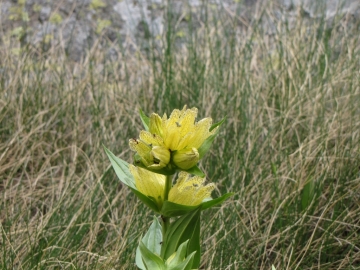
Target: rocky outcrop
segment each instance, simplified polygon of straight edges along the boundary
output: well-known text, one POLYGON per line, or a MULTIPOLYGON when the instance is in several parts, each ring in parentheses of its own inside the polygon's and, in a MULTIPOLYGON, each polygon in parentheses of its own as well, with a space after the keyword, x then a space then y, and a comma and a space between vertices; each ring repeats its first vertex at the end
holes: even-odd
MULTIPOLYGON (((325 16, 328 21, 340 14, 351 16, 357 20, 360 16, 360 4, 358 0, 327 0, 323 1, 303 0, 278 0, 274 1, 258 0, 233 1, 223 0, 210 0, 206 1, 194 0, 185 1, 181 0, 168 1, 158 0, 68 0, 53 1, 49 0, 4 0, 0 3, 1 27, 4 34, 0 39, 1 43, 11 38, 18 38, 23 46, 27 45, 38 46, 45 50, 52 46, 61 46, 69 57, 78 62, 95 42, 102 43, 110 56, 114 53, 108 44, 116 44, 124 47, 142 44, 141 40, 151 37, 156 38, 162 36, 167 26, 167 16, 171 15, 177 35, 182 36, 189 23, 193 23, 195 27, 199 27, 207 12, 212 12, 215 17, 224 15, 228 17, 237 16, 243 23, 238 26, 243 27, 249 25, 265 6, 272 9, 279 18, 295 18, 300 9, 310 20, 325 16), (204 2, 207 8, 205 13, 204 2)), ((264 27, 268 28, 267 33, 271 34, 273 25, 264 19, 264 27)))
POLYGON ((279 3, 283 5, 285 8, 289 9, 293 8, 300 7, 312 18, 318 18, 324 16, 328 19, 332 18, 338 14, 349 14, 355 16, 360 16, 360 2, 355 0, 328 0, 324 1, 304 0, 280 0, 279 3))

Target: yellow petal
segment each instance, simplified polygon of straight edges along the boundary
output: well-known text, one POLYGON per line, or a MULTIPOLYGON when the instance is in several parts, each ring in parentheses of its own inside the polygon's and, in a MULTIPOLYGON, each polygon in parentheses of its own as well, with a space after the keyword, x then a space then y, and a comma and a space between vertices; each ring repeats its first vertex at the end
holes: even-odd
POLYGON ((200 204, 206 199, 211 198, 211 192, 215 189, 215 185, 211 183, 205 186, 203 185, 206 178, 203 178, 196 176, 190 178, 188 173, 184 172, 180 172, 177 182, 171 189, 169 193, 169 201, 179 204, 191 206, 195 206, 200 204))
POLYGON ((175 127, 177 126, 170 128, 167 130, 167 134, 164 141, 165 146, 172 151, 178 150, 178 146, 181 138, 180 130, 179 127, 175 127))
POLYGON ((183 149, 178 146, 182 138, 187 134, 193 131, 194 127, 195 120, 197 115, 197 109, 195 108, 190 109, 186 110, 186 106, 185 105, 182 111, 177 110, 177 109, 172 112, 169 119, 165 121, 164 140, 166 146, 173 151, 178 150, 183 149))
POLYGON ((180 133, 181 131, 181 137, 183 137, 187 134, 193 131, 196 117, 197 117, 197 112, 198 112, 196 108, 194 108, 186 110, 180 118, 179 123, 181 127, 180 133))
POLYGON ((212 119, 210 118, 204 118, 195 124, 194 130, 195 131, 188 136, 190 137, 184 137, 181 143, 180 142, 180 146, 185 145, 187 145, 187 147, 194 147, 198 149, 208 137, 214 133, 216 133, 214 129, 211 133, 209 130, 212 124, 212 119))
POLYGON ((158 136, 163 137, 163 121, 158 114, 154 113, 152 113, 150 117, 149 130, 149 132, 153 134, 157 134, 158 136))
POLYGON ((153 134, 144 130, 142 130, 139 136, 140 140, 149 145, 149 147, 155 146, 159 146, 164 145, 163 140, 159 135, 155 134, 153 134))
POLYGON ((180 131, 179 118, 182 112, 177 109, 175 109, 171 114, 169 118, 170 119, 166 119, 166 115, 165 113, 163 118, 164 124, 163 137, 165 146, 171 150, 177 150, 177 146, 180 140, 180 131))
POLYGON ((129 165, 130 172, 134 177, 135 181, 135 185, 138 191, 147 196, 153 197, 156 201, 160 209, 162 205, 164 197, 164 192, 166 176, 148 171, 148 170, 133 166, 134 165, 129 165))
POLYGON ((129 142, 130 149, 137 152, 141 158, 141 159, 145 166, 148 166, 152 164, 153 163, 153 159, 150 153, 151 149, 151 147, 147 144, 140 140, 134 139, 130 139, 129 142))
POLYGON ((165 127, 168 131, 168 129, 173 127, 175 126, 179 126, 176 124, 180 124, 178 123, 181 113, 181 111, 177 109, 174 109, 170 116, 168 120, 166 120, 165 127))
POLYGON ((151 151, 151 155, 153 156, 154 163, 156 164, 159 169, 165 167, 170 161, 170 152, 168 149, 168 148, 161 146, 154 146, 151 151))

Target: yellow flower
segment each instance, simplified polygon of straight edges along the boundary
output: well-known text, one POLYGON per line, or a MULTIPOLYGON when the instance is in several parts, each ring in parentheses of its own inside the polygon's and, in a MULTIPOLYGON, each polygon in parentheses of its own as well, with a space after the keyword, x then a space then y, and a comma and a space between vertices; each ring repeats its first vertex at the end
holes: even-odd
MULTIPOLYGON (((195 206, 201 204, 203 201, 211 200, 211 193, 215 187, 214 183, 204 185, 205 179, 198 176, 191 177, 187 172, 181 171, 183 172, 179 172, 178 178, 176 183, 170 190, 168 196, 168 200, 178 204, 190 206, 195 206)), ((144 195, 154 198, 160 210, 164 201, 164 193, 166 176, 149 171, 133 165, 129 165, 130 172, 134 176, 136 189, 144 195)))
POLYGON ((205 179, 198 176, 190 177, 190 174, 182 171, 179 174, 176 184, 171 188, 168 196, 168 200, 175 203, 183 205, 191 206, 195 206, 200 204, 204 201, 211 200, 211 192, 214 190, 215 186, 213 183, 204 186, 205 179))
POLYGON ((138 191, 147 196, 151 197, 155 199, 160 210, 162 206, 164 199, 164 192, 166 176, 159 174, 153 173, 145 169, 139 168, 129 164, 130 173, 134 176, 135 181, 135 185, 138 191))
POLYGON ((212 118, 205 118, 195 123, 198 112, 196 108, 188 109, 185 107, 181 110, 175 109, 168 119, 166 113, 162 118, 156 113, 151 114, 149 121, 149 131, 141 131, 138 139, 130 139, 129 143, 132 150, 137 152, 140 157, 142 163, 147 167, 153 169, 160 169, 165 167, 172 161, 179 169, 187 170, 194 166, 198 163, 200 157, 198 150, 207 138, 215 133, 217 129, 215 127, 211 132, 212 118))

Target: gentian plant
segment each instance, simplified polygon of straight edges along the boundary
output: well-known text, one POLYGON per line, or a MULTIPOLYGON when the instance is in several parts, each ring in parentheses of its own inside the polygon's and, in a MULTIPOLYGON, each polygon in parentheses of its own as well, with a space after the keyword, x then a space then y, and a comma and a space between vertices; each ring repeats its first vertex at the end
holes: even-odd
POLYGON ((156 213, 149 229, 142 238, 136 251, 136 264, 140 269, 155 270, 159 269, 174 270, 183 270, 198 269, 201 261, 200 244, 200 219, 201 211, 219 204, 232 195, 232 192, 215 199, 211 198, 211 194, 215 187, 214 183, 205 184, 205 175, 198 166, 199 161, 209 150, 224 120, 212 125, 212 118, 205 118, 196 122, 197 108, 186 109, 186 105, 182 110, 175 109, 168 118, 165 113, 162 118, 158 114, 152 113, 149 118, 144 112, 140 110, 140 117, 144 126, 144 130, 140 131, 139 138, 129 140, 130 149, 134 151, 134 164, 129 164, 114 155, 111 151, 104 147, 106 153, 120 181, 130 188, 139 199, 156 213))

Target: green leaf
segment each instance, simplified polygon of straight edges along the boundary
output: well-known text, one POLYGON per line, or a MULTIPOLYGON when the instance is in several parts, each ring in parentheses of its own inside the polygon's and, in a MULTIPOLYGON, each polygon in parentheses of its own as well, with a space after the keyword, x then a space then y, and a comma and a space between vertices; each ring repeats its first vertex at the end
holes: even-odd
POLYGON ((147 196, 135 189, 131 188, 131 189, 138 198, 146 205, 154 211, 158 213, 160 210, 157 204, 155 199, 149 196, 147 196))
POLYGON ((142 241, 150 251, 160 255, 161 251, 162 237, 162 228, 160 223, 157 217, 155 215, 153 221, 148 231, 145 235, 142 241))
POLYGON ((209 150, 211 146, 212 143, 217 135, 217 131, 215 134, 213 134, 206 139, 203 143, 198 150, 199 154, 199 158, 201 159, 209 150))
POLYGON ((187 228, 186 234, 191 235, 191 236, 187 250, 187 254, 191 254, 192 252, 196 252, 194 255, 193 263, 192 264, 192 268, 198 268, 200 265, 201 258, 200 239, 200 215, 199 213, 199 218, 197 219, 195 224, 187 228))
POLYGON ((195 206, 189 206, 185 205, 177 204, 173 202, 168 201, 164 201, 161 211, 161 214, 167 217, 174 217, 183 215, 195 210, 195 209, 199 207, 199 205, 195 206))
POLYGON ((313 200, 315 193, 315 185, 314 180, 310 179, 305 185, 302 190, 301 195, 301 204, 302 210, 306 210, 310 205, 313 200))
MULTIPOLYGON (((219 128, 215 133, 208 137, 199 148, 198 150, 200 159, 208 152, 210 148, 212 143, 217 135, 219 131, 219 128)), ((224 123, 224 121, 227 119, 225 118, 220 121, 212 125, 209 130, 210 131, 224 123)))
POLYGON ((108 149, 104 146, 103 146, 106 153, 111 163, 111 164, 114 169, 117 176, 121 182, 133 189, 136 189, 134 178, 130 172, 128 163, 117 157, 108 149))
MULTIPOLYGON (((151 252, 156 254, 160 254, 161 250, 162 234, 162 228, 156 216, 155 215, 152 223, 149 229, 144 236, 141 241, 151 252)), ((146 269, 141 256, 140 248, 138 247, 136 251, 136 264, 139 268, 144 270, 146 269)))
POLYGON ((168 270, 191 270, 194 263, 194 257, 196 253, 196 251, 195 251, 189 255, 183 262, 173 267, 170 267, 166 269, 168 270))
POLYGON ((186 242, 184 241, 189 240, 189 243, 187 249, 187 255, 188 255, 195 251, 194 260, 191 268, 198 268, 200 261, 200 207, 194 211, 182 216, 170 225, 165 235, 161 252, 161 258, 167 259, 177 250, 181 243, 186 242))
POLYGON ((221 125, 225 122, 226 118, 225 116, 223 119, 216 123, 211 126, 209 130, 210 132, 215 128, 221 125))
POLYGON ((272 265, 272 270, 276 270, 277 269, 273 266, 275 265, 272 265))
POLYGON ((146 116, 144 112, 140 109, 140 112, 139 110, 141 120, 146 131, 149 131, 150 118, 147 116, 146 116))
POLYGON ((221 203, 233 195, 235 194, 233 193, 227 193, 223 195, 222 196, 215 199, 204 202, 201 205, 201 210, 204 210, 212 207, 221 203))
POLYGON ((179 264, 185 259, 186 255, 186 250, 188 245, 188 241, 190 240, 188 240, 186 241, 180 245, 175 254, 175 257, 172 258, 170 262, 169 263, 169 258, 166 262, 167 267, 173 267, 179 264))
POLYGON ((187 240, 179 246, 179 247, 175 254, 174 258, 172 258, 169 262, 169 258, 166 262, 167 270, 191 270, 193 263, 193 259, 196 252, 197 251, 195 251, 185 258, 187 249, 188 243, 189 240, 187 240))
POLYGON ((201 177, 205 177, 205 175, 198 166, 195 166, 185 171, 187 172, 194 175, 201 177))
POLYGON ((140 243, 136 250, 135 262, 137 267, 142 270, 146 270, 146 268, 143 261, 140 249, 140 243))
POLYGON ((146 247, 144 243, 140 242, 139 247, 141 253, 142 261, 143 259, 143 264, 147 270, 155 270, 153 269, 160 270, 166 270, 166 267, 162 259, 156 254, 152 252, 146 247))
POLYGON ((190 212, 195 210, 196 208, 200 207, 201 211, 212 207, 221 203, 234 194, 235 193, 228 193, 218 198, 214 199, 204 202, 199 205, 195 206, 190 206, 178 204, 175 203, 170 201, 164 201, 163 205, 161 209, 161 214, 167 217, 174 217, 184 215, 190 212))

